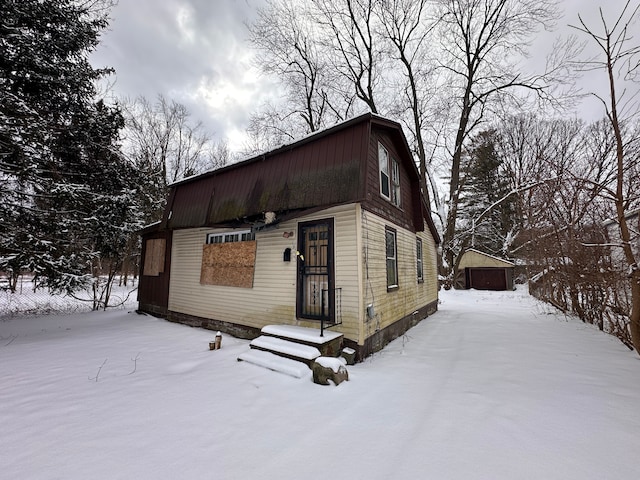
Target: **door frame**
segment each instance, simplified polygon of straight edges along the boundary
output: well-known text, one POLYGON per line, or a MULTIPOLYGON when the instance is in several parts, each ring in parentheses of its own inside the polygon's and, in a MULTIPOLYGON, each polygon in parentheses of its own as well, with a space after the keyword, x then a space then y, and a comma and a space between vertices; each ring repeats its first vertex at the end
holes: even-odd
POLYGON ((302 222, 298 222, 298 236, 297 247, 299 254, 297 258, 296 291, 296 315, 299 320, 323 321, 322 320, 331 324, 335 323, 335 258, 334 217, 320 219, 302 222), (328 311, 326 316, 307 315, 303 314, 304 296, 304 261, 302 257, 305 251, 305 243, 304 228, 311 227, 318 225, 326 225, 328 229, 327 260, 327 275, 328 279, 327 283, 329 296, 328 301, 328 311))

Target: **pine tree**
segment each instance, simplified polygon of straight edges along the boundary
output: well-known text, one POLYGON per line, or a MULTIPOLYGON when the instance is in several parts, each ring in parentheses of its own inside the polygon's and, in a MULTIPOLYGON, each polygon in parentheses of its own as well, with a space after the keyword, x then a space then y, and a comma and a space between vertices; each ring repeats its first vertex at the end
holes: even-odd
POLYGON ((492 254, 503 255, 507 253, 509 240, 517 224, 515 204, 515 198, 508 197, 510 186, 503 168, 503 162, 498 148, 499 136, 495 130, 486 130, 475 136, 463 159, 462 172, 461 215, 461 244, 474 247, 492 254))
POLYGON ((0 269, 17 275, 23 271, 32 272, 37 286, 46 286, 54 290, 71 292, 91 281, 92 266, 103 257, 112 256, 120 244, 119 232, 135 228, 136 220, 131 218, 129 187, 132 173, 117 152, 118 131, 124 125, 119 111, 95 100, 95 81, 110 71, 93 69, 87 56, 97 45, 100 33, 107 25, 106 12, 91 10, 97 4, 65 0, 0 0, 0 177, 0 269))

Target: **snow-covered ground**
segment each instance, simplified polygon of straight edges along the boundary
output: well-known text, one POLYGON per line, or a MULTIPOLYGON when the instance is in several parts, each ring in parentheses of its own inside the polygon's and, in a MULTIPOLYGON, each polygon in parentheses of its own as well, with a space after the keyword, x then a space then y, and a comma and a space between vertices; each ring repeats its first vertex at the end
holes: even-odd
MULTIPOLYGON (((65 295, 52 295, 45 289, 38 289, 34 291, 32 279, 27 276, 20 276, 15 294, 8 291, 6 279, 0 276, 0 318, 12 316, 39 315, 54 313, 75 313, 91 311, 93 303, 93 292, 89 290, 76 292, 75 298, 65 295)), ((119 286, 116 278, 113 283, 109 304, 109 308, 137 308, 137 281, 130 278, 126 286, 119 286)))
POLYGON ((13 479, 366 479, 640 479, 640 357, 613 338, 579 322, 556 313, 522 292, 466 292, 441 292, 440 310, 362 364, 349 367, 350 380, 336 387, 315 385, 309 378, 297 379, 236 360, 248 347, 248 342, 223 335, 222 350, 211 351, 207 348, 215 333, 122 311, 0 319, 0 478, 13 479))

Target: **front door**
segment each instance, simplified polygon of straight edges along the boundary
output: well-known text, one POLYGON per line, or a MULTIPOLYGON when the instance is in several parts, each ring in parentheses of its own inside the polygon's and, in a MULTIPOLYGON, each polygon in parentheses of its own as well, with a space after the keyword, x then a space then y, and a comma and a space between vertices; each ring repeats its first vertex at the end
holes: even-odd
POLYGON ((297 312, 299 318, 323 320, 333 323, 335 316, 333 238, 333 219, 326 219, 317 221, 300 223, 298 231, 298 247, 297 312))

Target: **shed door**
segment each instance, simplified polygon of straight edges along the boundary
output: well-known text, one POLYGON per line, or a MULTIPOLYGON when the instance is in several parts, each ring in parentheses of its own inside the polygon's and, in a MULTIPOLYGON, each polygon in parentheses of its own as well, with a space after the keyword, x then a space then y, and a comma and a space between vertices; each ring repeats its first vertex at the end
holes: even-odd
POLYGON ((335 304, 334 294, 333 247, 333 218, 314 222, 307 222, 299 224, 298 244, 300 255, 298 259, 297 298, 297 316, 302 318, 333 321, 335 304))
POLYGON ((469 276, 469 288, 472 288, 480 290, 507 290, 507 285, 506 270, 502 268, 468 268, 469 276))

